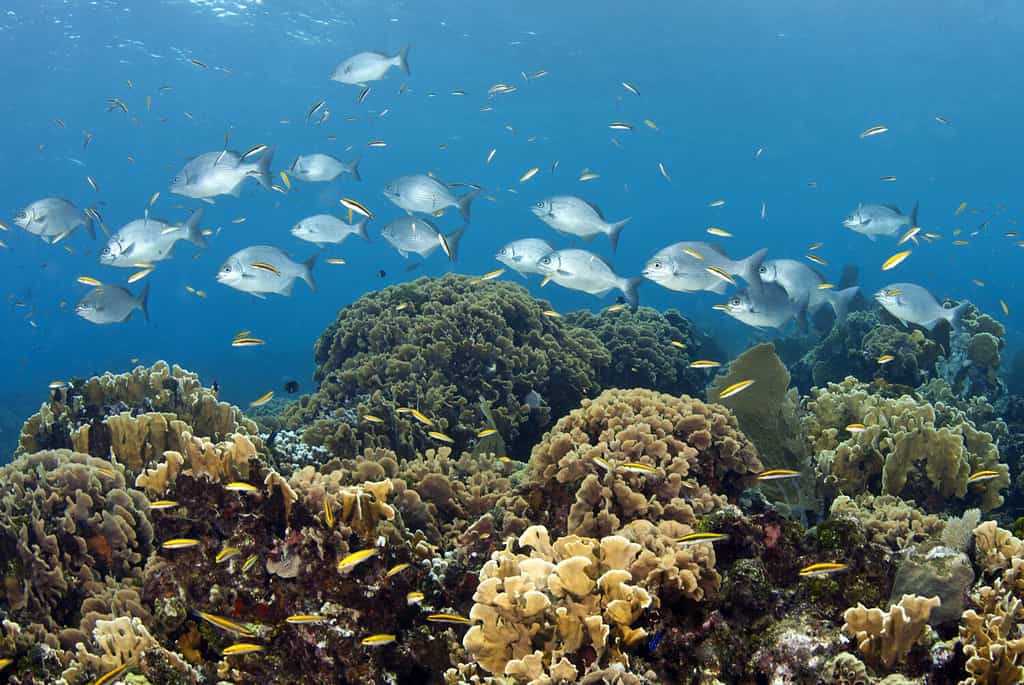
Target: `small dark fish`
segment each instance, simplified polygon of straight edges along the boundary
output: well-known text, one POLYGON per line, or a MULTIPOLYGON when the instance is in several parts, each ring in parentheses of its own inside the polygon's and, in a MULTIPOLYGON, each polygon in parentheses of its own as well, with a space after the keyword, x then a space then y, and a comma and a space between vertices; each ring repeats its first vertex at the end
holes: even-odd
POLYGON ((665 634, 665 630, 660 630, 650 639, 647 646, 650 652, 654 652, 663 640, 665 634))
POLYGON ((314 103, 308 112, 306 119, 307 123, 311 120, 312 116, 322 109, 325 105, 325 100, 321 99, 314 103))
POLYGON ((365 86, 360 92, 357 98, 357 104, 362 103, 366 97, 369 93, 371 89, 369 86, 365 86))
POLYGON ((290 380, 285 382, 283 386, 283 390, 287 393, 292 394, 296 393, 299 389, 299 383, 294 380, 290 380))
POLYGON ((201 61, 197 59, 193 58, 189 61, 196 66, 203 68, 208 68, 208 65, 202 61, 201 61))
POLYGON ((625 296, 621 295, 616 298, 616 303, 619 304, 627 304, 627 300, 625 296))
POLYGON ((388 275, 387 274, 385 270, 381 269, 382 270, 378 270, 377 275, 380 278, 384 278, 388 275))
POLYGON ((405 268, 405 272, 408 273, 413 271, 417 269, 422 263, 423 262, 416 262, 411 264, 405 268))

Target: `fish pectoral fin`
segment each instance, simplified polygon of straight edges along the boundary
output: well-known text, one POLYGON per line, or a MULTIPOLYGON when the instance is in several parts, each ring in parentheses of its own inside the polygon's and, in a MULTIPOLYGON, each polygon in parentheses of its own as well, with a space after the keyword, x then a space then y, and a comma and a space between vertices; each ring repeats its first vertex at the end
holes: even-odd
POLYGON ((124 248, 122 252, 123 255, 128 256, 132 254, 135 246, 134 242, 128 244, 124 248))
POLYGON ((266 296, 264 294, 257 292, 251 292, 250 294, 254 297, 255 297, 262 300, 266 299, 266 296))
POLYGON ((212 205, 216 204, 214 200, 210 198, 201 198, 201 200, 211 205, 212 205))
POLYGON ((556 272, 559 275, 564 276, 568 276, 566 277, 572 276, 572 273, 563 269, 557 269, 556 272))

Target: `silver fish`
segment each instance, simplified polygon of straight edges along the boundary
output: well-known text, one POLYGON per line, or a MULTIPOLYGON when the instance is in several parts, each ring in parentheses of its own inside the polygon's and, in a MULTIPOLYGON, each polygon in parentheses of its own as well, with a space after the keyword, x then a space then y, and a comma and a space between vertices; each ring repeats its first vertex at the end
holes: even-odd
POLYGON ((271 147, 266 150, 256 162, 241 161, 239 153, 226 150, 201 154, 188 162, 172 180, 170 189, 173 193, 188 197, 212 202, 212 198, 222 195, 240 196, 242 185, 247 178, 253 177, 267 190, 273 189, 270 167, 275 149, 271 147))
POLYGON ((638 306, 638 295, 637 288, 642 281, 640 277, 630 279, 618 276, 610 264, 601 257, 591 252, 580 249, 555 250, 538 261, 537 266, 541 273, 563 287, 592 294, 601 298, 615 288, 621 291, 634 311, 638 306))
POLYGON ((600 208, 590 202, 574 196, 555 196, 537 202, 531 209, 534 214, 550 227, 563 234, 579 236, 589 241, 598 234, 608 235, 612 248, 615 252, 621 231, 630 218, 615 222, 606 221, 600 208))
POLYGON ((894 283, 883 288, 874 295, 874 299, 887 311, 904 324, 916 324, 931 330, 941 321, 946 320, 955 331, 960 329, 963 316, 969 306, 966 302, 952 308, 944 308, 925 287, 910 283, 894 283))
POLYGON ((725 303, 724 311, 734 318, 748 325, 759 328, 781 328, 801 312, 802 308, 798 303, 793 301, 782 287, 773 283, 764 283, 760 288, 747 288, 736 293, 725 303))
POLYGON ((470 221, 470 206, 480 191, 474 189, 458 197, 451 193, 447 186, 436 179, 425 174, 415 174, 398 178, 384 185, 383 193, 391 202, 411 215, 415 212, 434 214, 448 207, 457 207, 465 223, 470 221))
POLYGON ((439 247, 443 247, 451 262, 457 261, 458 255, 458 246, 465 230, 466 224, 448 235, 443 235, 433 223, 425 218, 408 216, 397 219, 386 226, 381 235, 407 259, 409 253, 414 253, 426 258, 439 247))
POLYGON ((685 292, 708 291, 723 295, 728 285, 723 279, 707 271, 707 267, 715 267, 731 275, 739 275, 752 287, 759 287, 758 270, 768 252, 766 247, 741 260, 732 260, 720 246, 698 241, 683 241, 663 248, 645 264, 643 276, 670 290, 685 292))
POLYGON ((530 274, 538 274, 543 273, 537 265, 540 259, 556 250, 547 240, 532 238, 513 241, 500 248, 495 255, 496 260, 512 269, 524 277, 530 274))
POLYGON ((314 293, 317 287, 313 278, 312 269, 316 259, 316 254, 302 263, 293 262, 283 250, 270 246, 252 246, 241 250, 230 256, 221 266, 216 276, 218 282, 241 291, 263 298, 265 293, 274 293, 290 297, 296 279, 303 279, 314 293))
POLYGON ((830 304, 838 320, 845 319, 850 303, 859 291, 858 287, 847 288, 840 291, 819 288, 825 281, 824 277, 808 265, 794 259, 765 260, 759 268, 758 275, 762 283, 775 283, 784 289, 791 299, 802 307, 813 313, 826 304, 830 304))
POLYGON ((149 321, 148 310, 149 283, 147 283, 137 298, 127 289, 119 286, 109 285, 98 286, 89 291, 75 306, 75 314, 80 317, 95 324, 121 323, 129 319, 133 312, 137 309, 141 311, 146 321, 149 321))
POLYGON ((364 240, 369 240, 366 227, 368 221, 366 217, 354 224, 349 224, 336 216, 325 214, 317 214, 303 219, 294 225, 290 232, 299 239, 314 243, 322 248, 325 244, 340 244, 350 235, 357 235, 364 240))
POLYGON ((843 220, 844 227, 868 237, 873 241, 879 236, 890 236, 895 237, 905 226, 918 226, 918 203, 915 203, 913 210, 909 216, 904 215, 899 208, 893 205, 860 205, 843 220))
POLYGON ((172 257, 175 244, 181 240, 188 240, 198 247, 204 249, 208 246, 200 227, 204 209, 198 208, 184 224, 173 226, 162 220, 149 217, 135 220, 124 226, 111 236, 100 253, 99 260, 101 264, 118 267, 134 267, 140 262, 158 262, 172 257))
POLYGON ((408 61, 408 56, 410 45, 406 45, 398 54, 390 56, 379 52, 362 52, 352 56, 337 65, 330 79, 344 84, 364 86, 368 82, 382 79, 392 67, 397 67, 408 75, 410 71, 408 61))
POLYGON ((47 242, 51 242, 59 235, 68 235, 78 227, 84 225, 91 238, 96 239, 92 218, 69 201, 61 198, 48 197, 33 202, 14 216, 13 223, 47 242))
POLYGON ((289 169, 289 173, 294 177, 300 180, 310 182, 331 182, 343 173, 350 173, 356 181, 362 181, 358 166, 361 159, 357 158, 347 163, 339 160, 330 155, 319 153, 315 153, 307 155, 301 155, 296 158, 289 169))

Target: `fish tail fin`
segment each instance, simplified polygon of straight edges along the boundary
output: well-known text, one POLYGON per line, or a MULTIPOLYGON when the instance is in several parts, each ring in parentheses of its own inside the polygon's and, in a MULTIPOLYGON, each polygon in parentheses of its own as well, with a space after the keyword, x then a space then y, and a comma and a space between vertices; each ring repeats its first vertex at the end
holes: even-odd
POLYGON ((272 190, 273 184, 271 170, 271 165, 275 149, 274 147, 269 147, 263 154, 255 165, 255 169, 250 173, 255 176, 261 185, 267 190, 272 190))
POLYGON ((620 235, 623 228, 631 219, 631 216, 610 225, 607 232, 611 244, 612 252, 616 251, 620 235))
POLYGON ((361 161, 361 157, 357 157, 348 163, 343 164, 343 171, 350 173, 357 182, 361 182, 361 176, 359 170, 359 165, 361 161))
POLYGON ((963 317, 966 313, 970 303, 968 302, 964 302, 954 307, 946 310, 945 318, 948 320, 952 327, 953 331, 958 333, 961 330, 963 317))
POLYGON ((314 254, 302 264, 302 269, 300 276, 307 284, 314 293, 318 290, 314 279, 312 270, 318 256, 318 254, 314 254))
POLYGON ((768 252, 768 248, 762 248, 740 261, 737 266, 734 272, 737 273, 747 282, 748 286, 756 290, 760 288, 762 284, 759 273, 759 270, 768 252))
POLYGON ((208 247, 208 243, 203 235, 200 225, 204 212, 204 208, 200 207, 188 219, 185 224, 186 234, 186 238, 195 245, 200 248, 204 249, 208 247))
POLYGON ((910 227, 918 226, 918 215, 919 203, 920 202, 916 201, 912 210, 910 217, 910 227))
POLYGON ((856 286, 833 292, 829 290, 828 295, 828 300, 832 307, 837 321, 843 321, 846 317, 853 299, 860 293, 860 288, 856 286))
POLYGON ((410 75, 410 69, 408 61, 408 56, 411 45, 407 43, 397 55, 396 54, 397 65, 406 75, 410 75))
POLYGON ((95 209, 90 207, 93 211, 89 211, 85 212, 86 219, 85 223, 85 227, 91 239, 96 240, 96 235, 94 223, 93 212, 95 209))
POLYGON ((465 222, 470 222, 470 216, 471 204, 480 191, 475 189, 466 193, 457 199, 457 207, 462 217, 465 222))
POLYGON ((143 289, 136 302, 144 317, 145 321, 149 322, 148 305, 148 299, 150 288, 150 283, 148 282, 144 285, 143 289))
POLYGON ((446 251, 451 262, 456 262, 458 258, 459 243, 466 229, 468 224, 464 224, 458 229, 444 236, 446 248, 446 251))
POLYGON ((369 242, 370 240, 366 227, 369 220, 368 217, 363 217, 360 221, 355 224, 355 231, 358 236, 364 240, 369 242))
POLYGON ((630 306, 631 311, 637 311, 639 304, 638 286, 645 280, 641 277, 635 277, 633 278, 627 279, 622 290, 625 297, 630 306))

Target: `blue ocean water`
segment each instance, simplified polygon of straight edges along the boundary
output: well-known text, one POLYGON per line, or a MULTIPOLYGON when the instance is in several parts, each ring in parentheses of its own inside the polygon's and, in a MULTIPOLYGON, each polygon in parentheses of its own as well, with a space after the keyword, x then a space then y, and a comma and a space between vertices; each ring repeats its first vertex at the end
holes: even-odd
MULTIPOLYGON (((735 258, 767 246, 771 256, 802 259, 810 243, 820 241, 830 278, 847 262, 860 266, 860 284, 868 294, 893 281, 916 281, 941 297, 966 298, 1005 323, 1011 354, 1019 345, 1018 246, 1004 232, 1017 230, 1018 140, 1024 97, 1012 83, 1015 66, 1022 63, 1024 10, 1010 2, 641 3, 271 2, 83 2, 11 2, 0 17, 5 181, 0 188, 8 249, 0 250, 4 288, 0 443, 9 455, 21 421, 45 399, 47 382, 168 359, 219 383, 224 399, 241 405, 292 378, 311 391, 312 344, 340 307, 381 286, 450 270, 477 275, 495 269, 494 250, 515 237, 544 237, 561 247, 571 244, 534 218, 528 207, 549 194, 578 194, 600 205, 610 220, 632 216, 614 256, 603 237, 589 245, 625 275, 636 275, 655 250, 682 239, 705 240, 707 226, 720 226, 735 235, 722 241, 735 258), (223 148, 226 129, 235 150, 261 143, 276 145, 275 173, 300 153, 325 152, 346 160, 361 154, 362 183, 296 184, 289 194, 269 193, 249 181, 241 198, 221 197, 207 211, 204 225, 216 231, 203 253, 186 244, 133 290, 150 283, 150 319, 98 327, 74 316, 74 303, 89 290, 75 281, 82 275, 121 285, 132 271, 99 266, 100 245, 80 230, 55 247, 15 227, 8 219, 38 197, 62 196, 82 207, 96 205, 112 231, 140 216, 157 190, 153 215, 179 222, 201 203, 169 193, 169 180, 191 156, 223 148), (341 212, 336 200, 353 196, 376 212, 369 245, 352 238, 322 255, 347 259, 346 266, 316 265, 317 294, 298 284, 292 296, 260 300, 218 284, 213 277, 225 257, 248 244, 277 245, 304 259, 318 250, 287 233, 297 219, 321 211, 341 212), (383 185, 397 176, 427 171, 447 181, 480 184, 493 200, 478 199, 455 266, 438 251, 414 271, 378 234, 383 225, 403 214, 380 194, 383 185), (917 200, 922 229, 943 234, 943 240, 920 245, 899 269, 884 274, 878 267, 896 249, 892 240, 874 242, 841 228, 841 219, 860 202, 895 203, 907 211, 917 200), (396 51, 410 42, 411 76, 393 71, 357 104, 358 88, 328 81, 335 64, 359 50, 396 51), (243 328, 268 340, 267 346, 238 350, 229 342, 243 328), (306 122, 306 111, 323 98, 332 116, 321 125, 306 122), (518 91, 488 99, 486 90, 498 81, 515 85, 518 91), (120 97, 130 112, 107 111, 106 98, 120 97), (860 131, 883 124, 890 132, 861 140, 860 131), (633 131, 609 131, 613 119, 632 122, 633 131), (969 237, 969 246, 950 244, 957 227, 969 237), (584 167, 601 175, 590 182, 577 181, 584 167), (541 171, 525 184, 518 180, 532 166, 541 171)), ((674 293, 647 281, 640 290, 643 305, 679 308, 734 352, 764 335, 710 309, 723 296, 674 293)), ((541 284, 535 276, 527 286, 559 311, 607 306, 612 301, 541 284)), ((459 227, 455 211, 437 220, 446 232, 459 227)))

